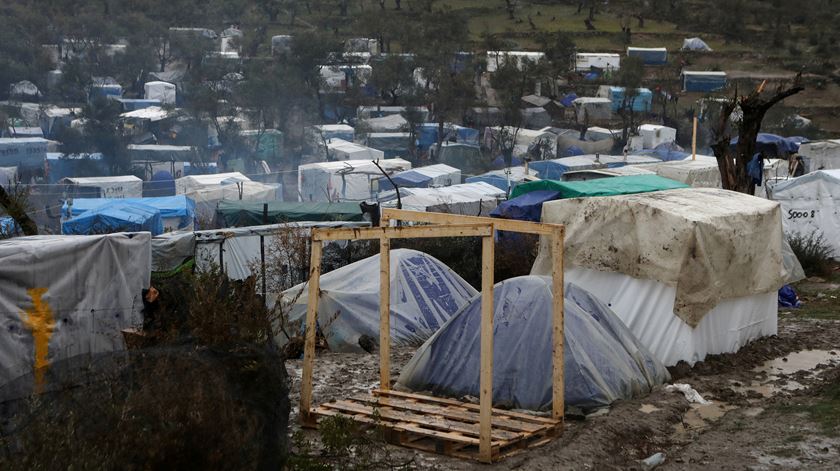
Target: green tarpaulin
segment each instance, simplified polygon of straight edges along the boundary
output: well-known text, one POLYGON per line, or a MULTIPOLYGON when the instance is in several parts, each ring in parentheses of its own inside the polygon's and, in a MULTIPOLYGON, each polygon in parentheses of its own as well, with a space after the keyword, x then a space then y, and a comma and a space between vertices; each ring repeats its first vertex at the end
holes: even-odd
POLYGON ((362 213, 358 203, 324 203, 302 202, 281 202, 237 201, 223 200, 218 204, 217 213, 227 227, 240 227, 288 222, 313 221, 363 221, 362 213), (267 212, 264 219, 264 207, 267 203, 267 212))
POLYGON ((562 192, 560 199, 570 198, 602 196, 610 196, 641 193, 682 188, 688 188, 687 184, 655 175, 634 175, 628 176, 609 177, 584 181, 572 181, 568 182, 551 180, 542 180, 519 184, 512 190, 511 199, 530 192, 540 190, 550 190, 562 192))

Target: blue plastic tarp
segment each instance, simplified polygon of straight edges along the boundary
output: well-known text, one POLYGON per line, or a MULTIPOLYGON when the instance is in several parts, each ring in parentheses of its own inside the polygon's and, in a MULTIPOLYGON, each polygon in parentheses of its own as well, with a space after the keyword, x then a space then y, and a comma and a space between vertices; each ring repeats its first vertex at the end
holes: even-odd
POLYGON ((563 97, 560 101, 561 105, 565 107, 573 107, 573 101, 579 97, 575 94, 577 93, 572 92, 563 97))
POLYGON ((154 173, 152 180, 144 183, 143 186, 143 197, 164 197, 175 196, 176 192, 174 179, 170 172, 161 170, 154 173))
POLYGON ((89 235, 122 232, 151 232, 153 236, 163 233, 163 224, 160 210, 147 205, 122 199, 113 199, 68 220, 62 222, 62 234, 69 235, 89 235))
POLYGON ((0 238, 7 238, 16 235, 20 232, 18 227, 15 221, 12 217, 8 216, 0 216, 0 238))
MULTIPOLYGON (((400 187, 428 187, 433 178, 415 170, 410 170, 401 172, 391 177, 395 184, 400 187)), ((392 187, 387 179, 383 179, 380 184, 382 190, 391 189, 392 187)))
MULTIPOLYGON (((758 152, 764 153, 765 157, 776 156, 782 156, 787 154, 798 153, 800 144, 809 142, 807 138, 799 136, 783 137, 778 135, 767 133, 759 133, 757 137, 756 150, 758 152)), ((730 142, 731 148, 737 145, 739 138, 735 137, 730 142)))
POLYGON ((635 57, 640 58, 645 65, 663 65, 667 63, 668 57, 667 50, 654 49, 656 50, 647 49, 629 48, 627 52, 628 57, 635 57))
POLYGON ((684 160, 690 157, 692 153, 685 152, 683 148, 673 142, 668 142, 660 144, 653 149, 650 149, 634 152, 635 155, 644 155, 653 156, 662 160, 663 161, 671 161, 684 160))
MULTIPOLYGON (((648 393, 653 387, 670 379, 667 370, 634 336, 610 308, 582 288, 568 282, 565 287, 564 320, 564 341, 565 401, 567 405, 588 409, 606 406, 619 399, 628 399, 648 393)), ((503 281, 494 287, 493 380, 493 401, 495 406, 534 410, 549 410, 552 402, 552 304, 551 279, 547 277, 525 276, 503 281)), ((470 303, 457 313, 421 346, 403 370, 397 384, 415 391, 429 391, 435 394, 456 397, 479 396, 481 298, 477 295, 470 303)))
POLYGON ((549 190, 537 190, 503 202, 498 205, 490 214, 491 217, 537 222, 541 220, 541 210, 544 202, 559 199, 563 193, 559 191, 549 190))
MULTIPOLYGON (((479 145, 479 131, 476 129, 449 124, 444 124, 444 131, 443 142, 454 142, 471 145, 479 145)), ((418 126, 417 131, 417 145, 420 150, 426 150, 437 143, 439 130, 439 125, 436 123, 425 123, 418 126)))
MULTIPOLYGON (((652 92, 646 88, 639 88, 636 95, 631 100, 631 109, 635 112, 649 112, 652 107, 652 92)), ((621 109, 624 103, 624 87, 609 87, 609 92, 610 96, 608 97, 611 101, 612 111, 616 112, 621 109)))
POLYGON ((684 74, 683 77, 683 90, 687 92, 712 92, 726 88, 727 84, 727 77, 724 75, 706 75, 684 74))
MULTIPOLYGON (((189 197, 182 195, 177 196, 161 197, 127 198, 118 200, 99 198, 77 198, 73 199, 72 212, 69 216, 74 217, 81 215, 88 211, 94 210, 106 204, 120 201, 132 204, 137 204, 157 210, 159 212, 162 219, 178 219, 177 228, 186 227, 193 223, 195 216, 195 202, 189 197)), ((67 202, 65 202, 62 209, 64 214, 67 214, 68 208, 67 202)))

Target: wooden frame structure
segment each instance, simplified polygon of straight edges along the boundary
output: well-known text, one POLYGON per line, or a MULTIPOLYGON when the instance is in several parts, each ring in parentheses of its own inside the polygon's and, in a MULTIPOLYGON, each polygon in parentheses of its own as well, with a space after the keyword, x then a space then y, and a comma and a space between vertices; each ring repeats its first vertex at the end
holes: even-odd
POLYGON ((380 228, 313 228, 300 406, 300 421, 306 427, 317 427, 317 416, 329 416, 344 412, 361 423, 372 424, 370 410, 382 407, 394 411, 374 414, 389 421, 383 423, 397 443, 429 451, 441 452, 455 456, 473 458, 489 463, 525 448, 543 444, 562 431, 564 407, 563 249, 564 227, 560 225, 435 213, 383 209, 380 228), (390 366, 390 240, 406 238, 443 238, 448 237, 482 237, 480 398, 478 406, 432 397, 391 391, 390 366), (553 407, 551 420, 492 408, 494 252, 494 235, 496 230, 539 235, 550 238, 554 265, 552 273, 553 306, 553 378, 553 407), (376 240, 380 240, 380 388, 370 397, 330 404, 317 408, 312 408, 312 388, 321 258, 323 242, 331 240, 376 240), (433 225, 391 227, 391 221, 426 223, 433 225), (462 452, 463 447, 478 445, 478 453, 462 452), (461 417, 463 423, 447 423, 447 417, 461 417), (420 440, 430 437, 438 441, 426 446, 420 440), (429 414, 428 420, 423 420, 424 414, 429 414))

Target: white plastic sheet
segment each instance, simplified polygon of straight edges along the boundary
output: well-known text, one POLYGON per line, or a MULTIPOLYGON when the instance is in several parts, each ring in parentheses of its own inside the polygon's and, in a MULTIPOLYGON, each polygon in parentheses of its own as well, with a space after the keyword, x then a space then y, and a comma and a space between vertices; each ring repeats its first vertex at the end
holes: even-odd
MULTIPOLYGON (((409 210, 478 216, 487 216, 502 201, 506 198, 506 191, 487 183, 481 181, 436 188, 400 188, 402 209, 409 210)), ((397 207, 396 192, 390 191, 380 195, 380 202, 383 207, 397 207)))
POLYGON ((39 351, 44 353, 38 362, 46 368, 45 382, 49 380, 48 365, 74 356, 124 349, 122 329, 142 323, 142 289, 149 287, 151 258, 150 233, 91 235, 89 236, 31 236, 0 241, 0 336, 0 385, 32 372, 39 351), (36 347, 35 338, 46 339, 46 352, 36 347))
MULTIPOLYGON (((448 319, 477 295, 477 291, 451 269, 433 257, 415 250, 398 249, 391 251, 391 341, 393 346, 420 345, 442 326, 448 319)), ((346 352, 363 352, 358 340, 364 334, 378 344, 379 334, 379 254, 325 274, 321 276, 318 310, 318 323, 331 350, 346 352)), ((288 318, 293 332, 301 332, 305 321, 309 285, 299 285, 283 293, 283 299, 293 304, 288 318)), ((287 338, 277 338, 279 343, 285 343, 287 338)))
POLYGON ((142 180, 136 176, 130 175, 125 176, 95 177, 69 177, 62 179, 61 183, 74 184, 79 186, 92 187, 99 187, 102 198, 142 198, 142 180))
POLYGON ((793 235, 809 236, 813 234, 820 234, 833 250, 833 258, 840 260, 840 170, 822 170, 781 182, 774 187, 771 195, 772 199, 779 202, 781 206, 783 228, 786 234, 793 235))
MULTIPOLYGON (((565 337, 564 349, 565 387, 564 394, 566 404, 588 409, 608 405, 618 399, 629 399, 649 392, 652 387, 670 379, 667 370, 641 344, 606 305, 584 290, 572 284, 566 284, 564 309, 565 337)), ((552 399, 552 302, 551 279, 547 277, 526 276, 505 280, 494 287, 494 332, 493 405, 534 410, 550 409, 552 399)), ((397 384, 416 391, 424 391, 453 396, 479 396, 481 297, 477 295, 418 350, 413 358, 403 369, 397 384)))

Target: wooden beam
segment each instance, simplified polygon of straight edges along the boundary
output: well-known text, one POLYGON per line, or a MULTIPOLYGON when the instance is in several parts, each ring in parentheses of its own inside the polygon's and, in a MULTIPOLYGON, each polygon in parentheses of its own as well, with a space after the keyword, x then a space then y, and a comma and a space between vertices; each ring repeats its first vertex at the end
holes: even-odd
POLYGON ((491 427, 493 392, 493 327, 494 305, 493 293, 494 277, 494 241, 492 236, 482 238, 481 318, 480 331, 481 338, 480 345, 480 443, 479 455, 482 462, 492 463, 491 427))
POLYGON ((692 160, 696 160, 696 154, 697 134, 698 122, 698 118, 695 116, 693 120, 692 144, 692 160))
POLYGON ((301 384, 300 409, 300 420, 302 425, 309 426, 315 426, 314 419, 311 415, 313 370, 315 354, 317 311, 319 298, 322 246, 322 241, 312 240, 311 245, 310 274, 309 279, 306 324, 303 368, 301 384))
POLYGON ((492 223, 496 230, 542 235, 551 235, 556 227, 561 227, 556 224, 538 223, 506 219, 469 216, 441 213, 401 210, 386 208, 382 212, 382 220, 393 220, 424 223, 452 225, 459 225, 469 223, 492 223))
POLYGON ((379 328, 380 368, 380 389, 385 391, 390 390, 390 240, 384 237, 380 239, 380 324, 379 328))
POLYGON ((552 400, 552 417, 562 423, 564 419, 564 316, 564 227, 555 230, 551 238, 552 270, 552 292, 553 296, 552 305, 553 334, 552 363, 553 367, 552 388, 553 393, 552 400))
POLYGON ((317 241, 340 240, 373 240, 382 238, 391 239, 416 238, 463 237, 483 237, 493 234, 493 220, 483 220, 478 223, 458 224, 439 226, 382 227, 356 228, 313 228, 312 233, 312 240, 317 241))

